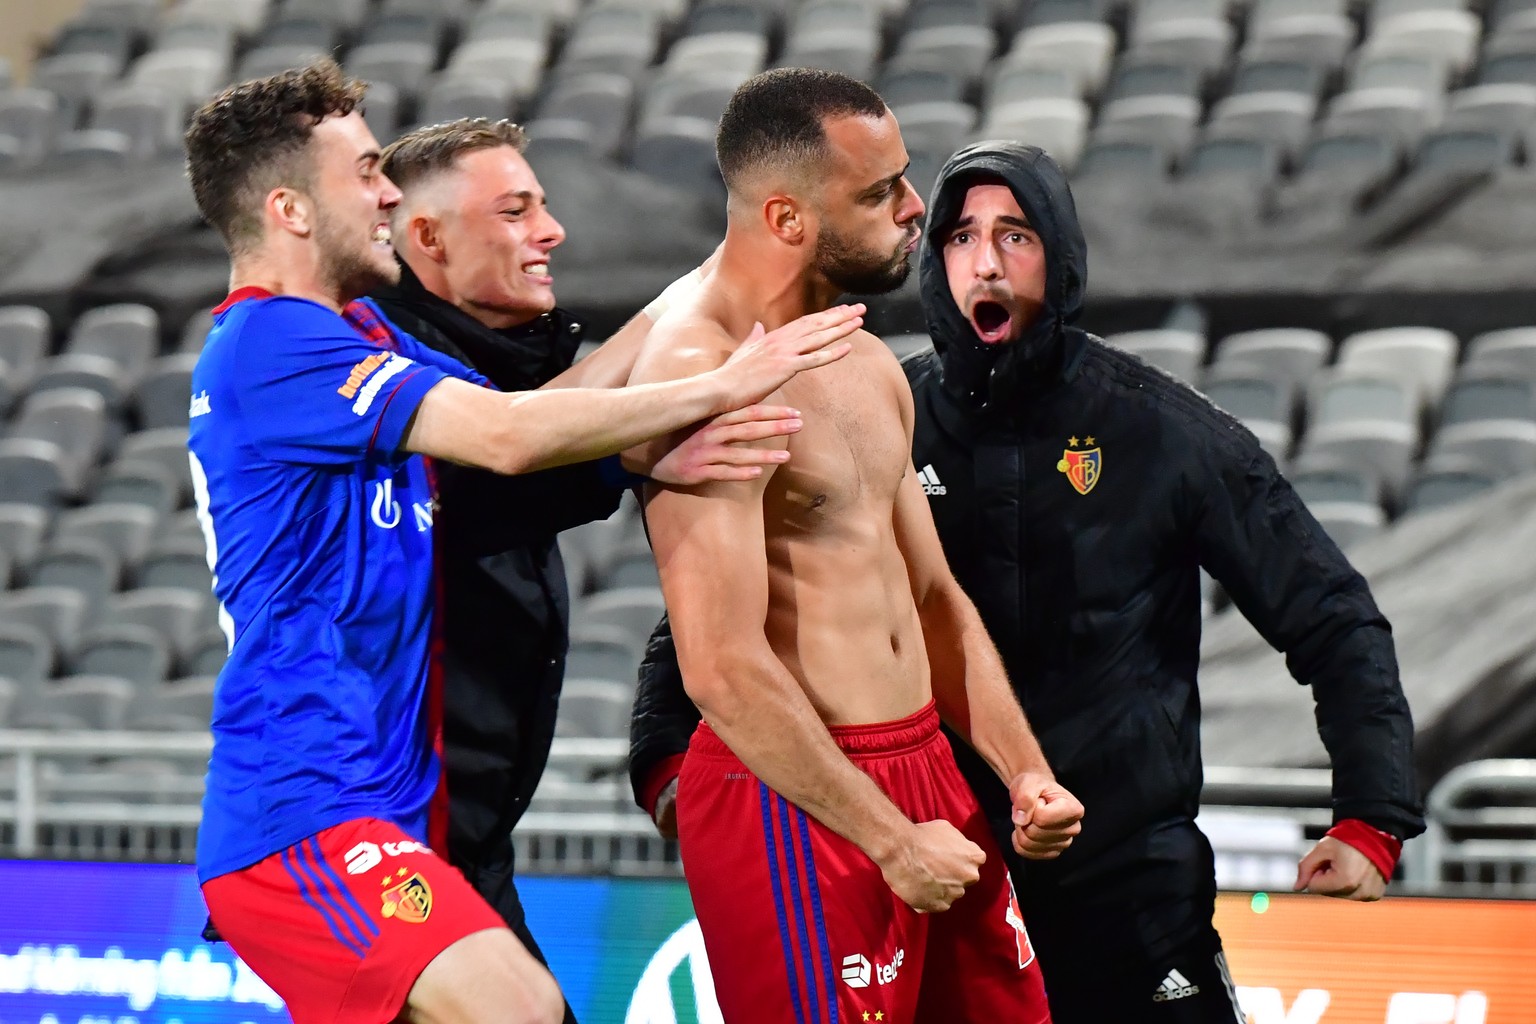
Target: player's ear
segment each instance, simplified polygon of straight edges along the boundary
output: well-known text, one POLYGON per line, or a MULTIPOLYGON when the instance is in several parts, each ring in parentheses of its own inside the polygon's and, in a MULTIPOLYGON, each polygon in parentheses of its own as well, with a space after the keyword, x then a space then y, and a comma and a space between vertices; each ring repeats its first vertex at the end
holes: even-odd
POLYGON ((763 214, 765 223, 771 234, 790 245, 799 245, 805 240, 809 227, 806 221, 806 215, 799 202, 792 197, 780 194, 771 196, 763 204, 763 214))
POLYGON ((428 258, 438 263, 444 262, 447 257, 446 248, 438 219, 424 213, 412 213, 405 224, 405 238, 428 258))
POLYGON ((282 229, 301 237, 307 237, 313 229, 312 218, 313 214, 307 197, 298 190, 288 187, 278 187, 268 193, 265 204, 265 212, 268 219, 282 229))

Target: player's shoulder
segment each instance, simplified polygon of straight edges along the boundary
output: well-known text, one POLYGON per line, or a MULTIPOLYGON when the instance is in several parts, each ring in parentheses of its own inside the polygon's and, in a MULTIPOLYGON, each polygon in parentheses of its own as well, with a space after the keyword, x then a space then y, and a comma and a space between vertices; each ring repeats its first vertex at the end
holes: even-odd
POLYGON ((718 368, 728 360, 734 345, 726 330, 715 320, 695 311, 674 308, 666 313, 650 330, 638 356, 629 381, 633 384, 678 379, 705 373, 718 368))

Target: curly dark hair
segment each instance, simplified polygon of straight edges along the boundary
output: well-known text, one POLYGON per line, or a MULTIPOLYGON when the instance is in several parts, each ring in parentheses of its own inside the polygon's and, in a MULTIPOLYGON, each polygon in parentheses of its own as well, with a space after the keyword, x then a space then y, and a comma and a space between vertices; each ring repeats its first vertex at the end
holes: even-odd
POLYGON ((270 190, 280 186, 307 187, 313 169, 305 151, 314 127, 327 117, 346 115, 359 108, 367 84, 345 76, 336 63, 326 57, 303 68, 230 86, 196 111, 185 134, 187 167, 196 204, 203 217, 222 235, 233 254, 248 248, 261 238, 261 206, 270 190))
POLYGON ((523 127, 509 120, 493 120, 485 118, 465 118, 421 127, 402 136, 383 150, 382 171, 402 190, 453 165, 459 156, 474 151, 508 146, 521 153, 526 147, 527 140, 523 127))

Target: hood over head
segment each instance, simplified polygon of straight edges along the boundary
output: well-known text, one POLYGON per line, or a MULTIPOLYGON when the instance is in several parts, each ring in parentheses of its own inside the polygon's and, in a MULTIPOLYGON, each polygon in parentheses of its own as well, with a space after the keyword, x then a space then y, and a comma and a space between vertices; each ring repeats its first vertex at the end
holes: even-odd
POLYGON ((1086 286, 1086 245, 1064 170, 1040 148, 1009 141, 988 139, 959 149, 942 167, 931 196, 919 265, 921 297, 929 333, 943 361, 945 389, 970 404, 984 406, 1017 393, 1045 388, 1073 370, 1087 335, 1073 325, 1081 312, 1086 286), (1037 318, 1014 343, 983 344, 952 297, 943 256, 943 241, 959 217, 968 188, 977 182, 992 180, 1007 184, 1044 246, 1046 261, 1045 301, 1037 318))

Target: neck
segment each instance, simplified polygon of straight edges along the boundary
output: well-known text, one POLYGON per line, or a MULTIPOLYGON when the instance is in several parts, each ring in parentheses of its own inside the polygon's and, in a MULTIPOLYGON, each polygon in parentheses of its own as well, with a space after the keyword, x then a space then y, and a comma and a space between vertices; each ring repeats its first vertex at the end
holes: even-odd
POLYGON ((440 264, 428 258, 415 249, 408 247, 399 251, 400 258, 426 291, 464 313, 489 329, 502 330, 520 326, 537 318, 538 313, 518 312, 514 313, 491 309, 473 302, 455 289, 440 264))
POLYGON ((735 225, 728 228, 717 266, 709 279, 712 287, 725 301, 722 313, 732 334, 743 338, 759 320, 767 331, 772 331, 804 315, 829 308, 842 292, 809 267, 805 247, 790 247, 735 225))
POLYGON ((310 246, 286 247, 291 251, 277 252, 269 248, 232 258, 230 292, 249 287, 258 287, 277 295, 285 295, 310 300, 339 313, 356 296, 340 294, 340 288, 322 274, 310 246))

